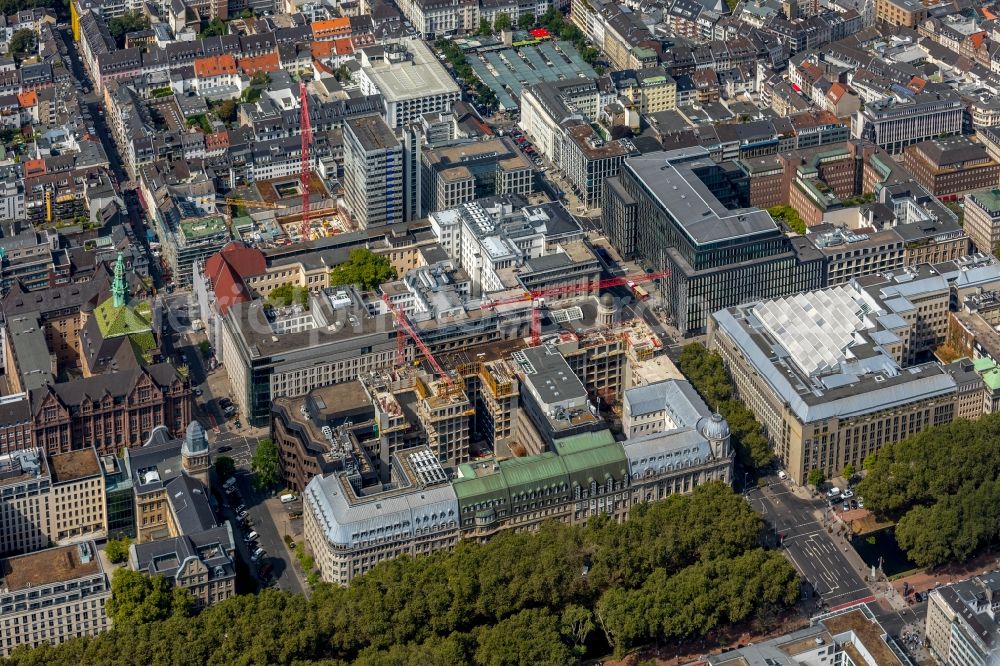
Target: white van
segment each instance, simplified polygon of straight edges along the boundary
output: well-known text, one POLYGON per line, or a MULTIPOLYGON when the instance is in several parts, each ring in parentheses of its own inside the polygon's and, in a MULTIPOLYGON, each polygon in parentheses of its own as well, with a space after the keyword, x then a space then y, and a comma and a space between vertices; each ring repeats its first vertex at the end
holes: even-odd
POLYGON ((285 504, 293 502, 298 498, 293 494, 282 494, 280 498, 281 503, 285 504))
POLYGON ((834 486, 829 491, 827 494, 827 497, 832 499, 840 496, 841 492, 838 487, 834 486))

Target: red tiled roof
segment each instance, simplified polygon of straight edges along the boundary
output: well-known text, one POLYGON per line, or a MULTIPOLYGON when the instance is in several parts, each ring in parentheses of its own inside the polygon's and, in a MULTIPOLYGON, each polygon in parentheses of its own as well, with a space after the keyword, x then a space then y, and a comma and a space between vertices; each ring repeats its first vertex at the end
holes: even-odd
POLYGON ((209 78, 226 74, 235 74, 237 70, 236 60, 232 54, 223 54, 222 55, 199 58, 194 61, 194 70, 197 77, 202 78, 209 78))
POLYGON ((266 261, 259 249, 246 247, 236 242, 228 243, 220 252, 208 258, 205 264, 205 274, 212 286, 220 314, 224 315, 233 304, 251 301, 251 297, 248 289, 243 282, 245 278, 262 274, 266 271, 266 261))
POLYGON ((251 76, 257 72, 271 73, 280 70, 280 64, 277 52, 272 52, 258 56, 241 58, 238 63, 240 70, 247 75, 251 76))

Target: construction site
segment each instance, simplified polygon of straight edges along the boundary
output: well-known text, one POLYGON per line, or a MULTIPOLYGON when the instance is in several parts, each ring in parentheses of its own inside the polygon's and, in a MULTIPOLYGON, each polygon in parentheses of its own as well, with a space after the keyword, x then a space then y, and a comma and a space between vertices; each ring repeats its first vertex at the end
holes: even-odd
POLYGON ((332 192, 324 179, 314 170, 310 154, 312 136, 306 87, 303 82, 300 86, 301 160, 299 174, 259 180, 235 189, 222 201, 228 209, 234 232, 243 239, 265 247, 320 240, 354 230, 350 218, 338 208, 336 192, 332 192))

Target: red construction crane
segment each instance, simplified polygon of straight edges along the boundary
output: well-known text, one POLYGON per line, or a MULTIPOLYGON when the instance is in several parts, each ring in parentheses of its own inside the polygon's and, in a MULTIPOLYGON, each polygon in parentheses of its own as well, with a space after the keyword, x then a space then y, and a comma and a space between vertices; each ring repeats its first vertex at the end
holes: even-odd
MULTIPOLYGON (((500 305, 532 301, 532 310, 531 333, 532 345, 540 345, 541 327, 541 311, 540 304, 538 299, 579 293, 593 288, 591 284, 584 285, 570 285, 530 291, 519 296, 486 302, 482 304, 482 308, 493 308, 500 305)), ((601 280, 597 283, 598 290, 607 289, 656 280, 669 277, 669 270, 656 273, 644 273, 601 280)))
MULTIPOLYGON (((445 382, 449 387, 453 386, 453 381, 449 374, 446 373, 410 323, 402 309, 392 303, 388 295, 383 293, 382 299, 395 318, 398 326, 405 330, 406 332, 414 342, 424 357, 430 364, 439 378, 445 382)), ((397 359, 400 354, 399 339, 397 336, 397 359)))
POLYGON ((300 234, 303 240, 309 240, 309 207, 310 203, 309 196, 309 185, 311 174, 309 151, 312 139, 311 123, 309 113, 307 85, 303 80, 300 84, 300 112, 301 156, 300 186, 302 194, 302 217, 300 225, 300 234))

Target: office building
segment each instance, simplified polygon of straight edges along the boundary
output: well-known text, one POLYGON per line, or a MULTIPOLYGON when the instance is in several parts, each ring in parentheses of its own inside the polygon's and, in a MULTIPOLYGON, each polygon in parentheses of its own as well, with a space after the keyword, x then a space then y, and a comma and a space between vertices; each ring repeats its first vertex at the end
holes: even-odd
MULTIPOLYGON (((233 386, 233 398, 241 414, 245 415, 249 423, 259 427, 268 423, 272 397, 304 395, 317 386, 355 380, 360 375, 394 365, 397 347, 394 323, 390 314, 373 315, 355 291, 329 288, 312 296, 308 310, 297 307, 270 309, 260 300, 232 304, 222 317, 222 359, 233 386)), ((404 347, 405 362, 413 361, 413 346, 404 347)))
POLYGON ((208 446, 204 430, 197 421, 191 421, 182 440, 173 439, 165 427, 157 427, 142 447, 125 450, 125 464, 133 483, 138 544, 191 534, 218 526, 208 500, 209 469, 210 465, 208 446))
POLYGON ((628 139, 606 140, 600 137, 588 123, 580 121, 574 121, 565 125, 558 144, 559 148, 556 161, 584 205, 589 208, 600 207, 603 194, 603 183, 606 178, 618 175, 622 162, 626 156, 638 154, 638 150, 628 139))
POLYGON ((349 119, 344 125, 344 194, 348 212, 361 229, 404 222, 403 191, 405 187, 403 147, 389 126, 378 116, 349 119))
POLYGON ((714 313, 709 333, 710 346, 720 352, 734 383, 737 394, 760 421, 789 477, 797 483, 805 483, 809 470, 820 469, 829 479, 849 464, 859 469, 867 456, 885 445, 955 419, 956 380, 935 362, 921 363, 945 337, 950 296, 949 277, 924 266, 921 271, 893 277, 869 276, 845 285, 737 306, 714 313))
POLYGON ((106 538, 108 530, 105 480, 95 448, 85 449, 52 455, 48 458, 48 468, 51 476, 50 497, 50 538, 53 543, 60 544, 79 542, 83 540, 106 538))
POLYGON ((820 225, 810 229, 809 239, 827 259, 828 287, 849 283, 855 278, 876 273, 885 273, 902 269, 905 265, 905 241, 895 229, 862 233, 830 225, 820 225))
POLYGON ((0 554, 32 552, 41 549, 49 543, 51 508, 49 503, 51 480, 45 456, 37 449, 27 448, 0 455, 0 540, 0 554))
POLYGON ((385 105, 385 122, 392 128, 400 128, 408 123, 418 121, 424 114, 449 111, 453 102, 461 100, 461 90, 435 56, 430 47, 422 41, 413 39, 361 49, 361 69, 358 75, 363 95, 382 95, 385 105))
POLYGON ((997 612, 1000 607, 1000 571, 995 570, 969 579, 941 586, 929 592, 925 629, 925 634, 928 650, 937 663, 952 666, 986 666, 995 663, 997 653, 1000 648, 1000 626, 997 619, 997 612))
POLYGON ((609 202, 608 208, 613 214, 622 209, 634 210, 623 222, 619 219, 605 221, 605 227, 614 227, 613 241, 617 240, 626 249, 633 247, 646 264, 671 273, 664 282, 664 303, 674 324, 686 336, 706 329, 711 312, 753 299, 777 297, 805 289, 814 289, 826 285, 825 258, 803 238, 788 238, 764 210, 740 206, 741 198, 727 172, 710 160, 706 149, 699 147, 646 154, 624 160, 618 184, 606 190, 613 199, 627 192, 628 201, 609 202))
MULTIPOLYGON (((958 97, 935 93, 920 93, 906 98, 889 97, 868 103, 853 115, 851 121, 851 130, 853 138, 869 140, 893 154, 901 153, 907 146, 934 138, 944 134, 958 134, 962 133, 964 108, 958 97)), ((908 2, 919 2, 915 0, 897 0, 908 2)), ((886 3, 890 0, 879 0, 886 3)))
POLYGON ((0 561, 0 639, 0 656, 7 657, 19 646, 32 647, 47 643, 58 644, 73 638, 96 635, 111 626, 104 606, 112 594, 110 583, 92 540, 78 544, 53 548, 0 561))
POLYGON ((916 29, 928 16, 927 5, 919 0, 876 0, 876 17, 879 22, 892 26, 916 29))
POLYGON ((134 570, 153 576, 162 576, 172 584, 190 592, 200 608, 235 596, 236 560, 236 542, 232 525, 227 521, 221 525, 196 530, 191 533, 140 544, 129 544, 129 566, 134 570))
POLYGON ((0 495, 3 501, 0 510, 0 553, 22 553, 35 551, 50 544, 64 545, 94 539, 104 539, 108 533, 105 485, 94 447, 48 456, 38 449, 22 449, 0 457, 0 495))
POLYGON ((995 189, 1000 185, 1000 165, 988 153, 985 145, 962 136, 934 139, 909 146, 904 151, 904 166, 923 187, 934 196, 943 197, 972 190, 995 189))
MULTIPOLYGON (((496 454, 448 467, 442 466, 438 455, 424 446, 397 447, 389 457, 385 476, 371 481, 368 452, 352 438, 331 437, 331 459, 342 460, 343 470, 312 478, 304 492, 304 531, 324 580, 345 585, 380 562, 404 554, 419 555, 453 547, 459 538, 484 540, 505 529, 532 530, 548 519, 581 525, 600 513, 622 521, 635 504, 660 500, 672 494, 687 493, 707 481, 731 482, 733 458, 728 425, 720 415, 713 415, 689 387, 651 385, 636 389, 629 400, 635 418, 643 421, 643 430, 621 444, 591 412, 583 385, 554 347, 548 345, 515 352, 505 370, 496 366, 497 359, 488 360, 492 374, 508 384, 492 394, 509 395, 520 383, 523 411, 513 412, 515 443, 509 448, 496 447, 496 454), (542 445, 536 450, 523 439, 526 419, 542 445), (498 452, 514 451, 513 458, 498 452)), ((460 375, 482 374, 483 366, 469 361, 460 375)), ((393 420, 382 420, 389 431, 397 428, 393 420)), ((337 435, 354 426, 341 423, 337 435)))
POLYGON ((978 252, 991 254, 1000 243, 1000 189, 994 188, 968 194, 964 197, 965 209, 964 229, 978 252))
POLYGON ((783 666, 810 666, 816 664, 849 664, 853 666, 914 666, 901 647, 879 622, 871 608, 864 604, 814 617, 808 627, 774 638, 741 647, 708 657, 707 662, 710 666, 746 666, 750 665, 783 666))
POLYGON ((518 194, 526 197, 535 191, 536 169, 529 159, 517 149, 509 136, 482 141, 461 143, 427 150, 423 152, 423 166, 424 204, 427 211, 438 211, 455 208, 464 203, 491 196, 507 194, 518 194))

